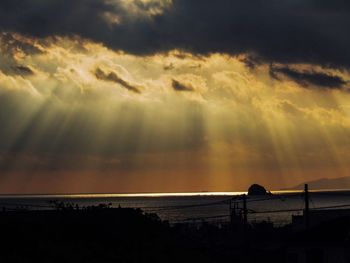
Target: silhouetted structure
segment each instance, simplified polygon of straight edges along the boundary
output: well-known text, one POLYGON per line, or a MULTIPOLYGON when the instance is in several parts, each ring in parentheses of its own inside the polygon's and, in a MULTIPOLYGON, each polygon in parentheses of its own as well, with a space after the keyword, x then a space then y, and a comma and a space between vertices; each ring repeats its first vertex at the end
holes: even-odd
POLYGON ((266 190, 263 186, 256 184, 254 184, 250 186, 248 190, 248 195, 251 196, 255 196, 270 195, 271 193, 266 190))

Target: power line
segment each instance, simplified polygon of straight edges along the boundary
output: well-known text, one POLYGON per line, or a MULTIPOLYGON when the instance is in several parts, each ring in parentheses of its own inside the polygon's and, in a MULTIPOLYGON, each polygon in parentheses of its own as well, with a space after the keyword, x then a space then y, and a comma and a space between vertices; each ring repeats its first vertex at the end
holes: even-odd
POLYGON ((344 204, 342 205, 326 206, 322 207, 318 207, 311 209, 313 210, 328 209, 337 208, 341 208, 350 207, 350 204, 344 204))
MULTIPOLYGON (((218 205, 225 204, 229 204, 227 203, 233 199, 232 198, 209 203, 196 204, 186 205, 166 206, 150 207, 134 207, 146 210, 152 210, 158 212, 170 210, 174 210, 190 208, 199 207, 205 207, 218 205)), ((3 206, 13 207, 16 206, 18 210, 25 208, 46 208, 55 209, 55 206, 44 205, 36 204, 31 204, 9 203, 0 203, 0 207, 3 206)), ((266 214, 279 213, 296 212, 300 212, 305 209, 299 208, 289 209, 270 210, 256 211, 249 209, 247 209, 248 214, 266 214)), ((173 222, 180 221, 190 221, 210 219, 221 218, 226 218, 230 216, 226 214, 220 214, 222 215, 217 215, 198 217, 194 217, 188 218, 181 220, 172 220, 173 222)), ((328 206, 313 207, 312 210, 332 209, 339 208, 345 208, 350 207, 350 204, 347 204, 328 206)), ((266 198, 260 199, 247 200, 247 202, 254 202, 267 201, 277 199, 275 198, 266 198)), ((11 210, 17 210, 14 208, 5 208, 11 210)), ((236 201, 242 201, 237 199, 236 199, 236 201)))
POLYGON ((257 211, 253 211, 249 213, 255 214, 259 214, 274 213, 290 212, 294 212, 303 211, 303 209, 286 209, 282 210, 273 210, 257 211))
POLYGON ((228 204, 228 202, 232 199, 228 199, 224 200, 215 202, 198 204, 186 205, 168 206, 149 207, 135 207, 135 208, 151 210, 157 211, 170 210, 174 210, 186 208, 201 207, 211 206, 223 204, 228 204))
POLYGON ((192 221, 201 220, 208 219, 212 219, 223 218, 231 216, 226 214, 224 215, 218 215, 214 216, 200 217, 189 218, 178 220, 173 221, 175 222, 181 222, 192 221))

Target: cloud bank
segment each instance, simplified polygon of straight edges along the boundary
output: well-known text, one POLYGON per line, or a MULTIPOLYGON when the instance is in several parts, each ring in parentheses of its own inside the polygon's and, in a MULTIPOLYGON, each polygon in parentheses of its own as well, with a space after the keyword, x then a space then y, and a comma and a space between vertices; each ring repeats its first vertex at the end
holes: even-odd
POLYGON ((54 0, 50 1, 36 0, 3 0, 0 4, 0 29, 40 37, 59 35, 64 36, 77 35, 102 43, 111 48, 135 54, 152 54, 177 49, 204 55, 217 52, 233 55, 245 53, 264 61, 287 63, 305 63, 318 64, 331 67, 350 68, 350 53, 347 49, 350 45, 350 37, 348 30, 350 23, 350 2, 342 0, 273 0, 269 1, 221 0, 216 1, 206 0, 174 0, 170 1, 144 0, 115 1, 111 0, 54 0))

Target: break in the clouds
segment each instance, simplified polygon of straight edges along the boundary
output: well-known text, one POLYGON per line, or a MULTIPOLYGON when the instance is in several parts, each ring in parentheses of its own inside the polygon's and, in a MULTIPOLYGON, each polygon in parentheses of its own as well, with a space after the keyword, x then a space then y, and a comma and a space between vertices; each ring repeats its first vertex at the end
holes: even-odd
POLYGON ((49 1, 39 0, 2 0, 0 4, 0 26, 1 30, 18 32, 39 37, 57 35, 65 36, 77 35, 102 43, 111 48, 135 54, 152 54, 178 49, 199 54, 220 53, 235 55, 245 53, 263 61, 286 63, 301 63, 320 64, 325 66, 350 68, 350 37, 348 30, 350 23, 350 2, 343 0, 273 0, 269 1, 255 0, 251 1, 239 0, 204 0, 200 1, 192 0, 56 0, 49 1))

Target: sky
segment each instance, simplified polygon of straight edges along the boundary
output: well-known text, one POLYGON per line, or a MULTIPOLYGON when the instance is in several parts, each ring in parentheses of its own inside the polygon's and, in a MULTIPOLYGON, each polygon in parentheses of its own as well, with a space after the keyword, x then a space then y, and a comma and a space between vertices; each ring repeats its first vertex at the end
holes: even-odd
POLYGON ((132 193, 155 192, 237 191, 246 190, 252 183, 259 183, 272 190, 287 188, 309 180, 350 176, 350 33, 350 1, 341 0, 126 0, 1 0, 0 5, 0 193, 132 193))

